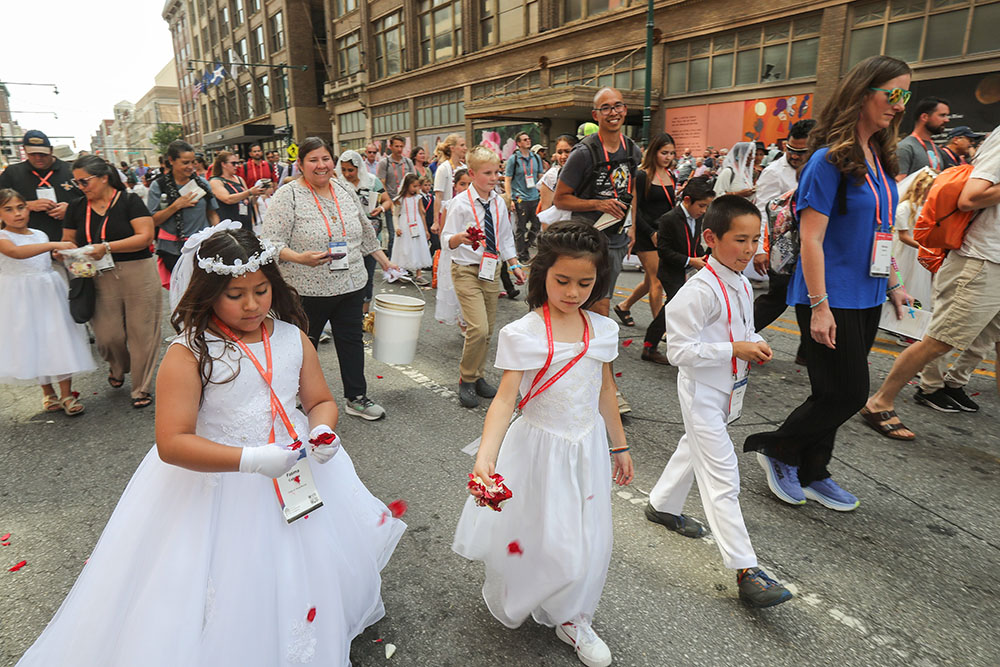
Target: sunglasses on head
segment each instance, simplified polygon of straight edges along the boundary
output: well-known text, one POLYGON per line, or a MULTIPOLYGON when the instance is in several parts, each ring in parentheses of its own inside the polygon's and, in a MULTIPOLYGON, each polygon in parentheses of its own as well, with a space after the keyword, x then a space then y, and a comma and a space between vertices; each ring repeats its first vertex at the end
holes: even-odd
POLYGON ((911 91, 900 88, 887 89, 874 87, 870 87, 869 90, 876 91, 885 92, 890 104, 895 105, 900 104, 904 106, 906 105, 911 96, 911 91))

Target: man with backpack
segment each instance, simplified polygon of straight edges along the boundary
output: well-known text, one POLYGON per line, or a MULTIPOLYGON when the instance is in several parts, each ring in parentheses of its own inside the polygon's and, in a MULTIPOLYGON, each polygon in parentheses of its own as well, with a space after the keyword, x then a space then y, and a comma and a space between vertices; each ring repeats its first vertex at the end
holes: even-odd
POLYGON ((894 400, 909 380, 924 367, 938 360, 954 348, 966 349, 984 335, 995 341, 1000 340, 1000 126, 984 143, 974 159, 968 178, 957 197, 944 191, 936 198, 933 187, 914 233, 919 242, 928 209, 934 226, 944 235, 958 235, 967 221, 960 247, 949 252, 942 263, 935 279, 932 319, 925 337, 905 350, 897 359, 881 387, 867 401, 866 410, 879 417, 878 425, 865 421, 881 434, 894 439, 913 440, 916 434, 902 426, 894 411, 894 400), (958 212, 976 212, 970 223, 958 212))
POLYGON ((540 194, 537 186, 545 170, 542 158, 531 150, 532 144, 531 136, 526 132, 519 132, 515 139, 518 150, 506 160, 504 190, 512 210, 516 212, 516 222, 514 236, 519 261, 526 264, 529 260, 529 249, 540 230, 540 224, 537 215, 540 194))
MULTIPOLYGON (((629 237, 626 232, 636 170, 642 159, 642 152, 636 144, 622 132, 628 110, 620 91, 606 86, 598 91, 594 98, 592 117, 598 125, 598 132, 588 135, 575 146, 560 173, 553 204, 559 209, 573 212, 573 218, 582 220, 603 230, 608 239, 610 270, 609 292, 590 309, 607 317, 609 313, 611 299, 629 246, 629 237)), ((632 410, 623 396, 618 392, 619 411, 623 414, 632 410)))

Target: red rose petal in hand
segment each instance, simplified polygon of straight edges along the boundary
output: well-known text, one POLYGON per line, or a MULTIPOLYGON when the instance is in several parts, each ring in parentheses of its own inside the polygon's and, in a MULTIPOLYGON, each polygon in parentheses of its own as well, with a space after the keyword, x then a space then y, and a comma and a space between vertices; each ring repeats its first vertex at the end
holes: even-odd
POLYGON ((310 440, 309 442, 314 445, 328 445, 333 443, 336 438, 336 434, 332 432, 329 432, 318 435, 316 438, 310 440))
POLYGON ((622 345, 623 347, 627 347, 631 345, 633 341, 634 340, 630 338, 622 341, 622 345))
POLYGON ((523 551, 518 541, 514 540, 508 544, 507 549, 509 555, 523 555, 523 551))
POLYGON ((19 570, 24 567, 27 563, 26 559, 21 561, 9 569, 10 572, 15 572, 19 570))
POLYGON ((11 537, 11 533, 9 532, 7 533, 1 537, 0 536, 0 541, 7 541, 11 537))
POLYGON ((394 518, 399 518, 404 515, 408 508, 407 503, 402 499, 391 502, 387 506, 394 518))
POLYGON ((294 451, 299 449, 302 445, 302 443, 301 442, 297 440, 289 445, 288 446, 287 448, 294 451))
POLYGON ((313 607, 308 611, 306 618, 307 622, 311 623, 312 622, 314 621, 316 614, 316 609, 317 608, 313 607))

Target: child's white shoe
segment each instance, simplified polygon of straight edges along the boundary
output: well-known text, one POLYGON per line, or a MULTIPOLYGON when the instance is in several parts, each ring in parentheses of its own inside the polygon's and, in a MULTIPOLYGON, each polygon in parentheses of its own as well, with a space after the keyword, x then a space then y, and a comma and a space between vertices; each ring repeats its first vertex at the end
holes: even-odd
POLYGON ((580 661, 588 667, 608 667, 612 662, 612 656, 609 648, 593 629, 590 623, 576 616, 572 621, 556 627, 556 634, 562 641, 573 646, 580 661))

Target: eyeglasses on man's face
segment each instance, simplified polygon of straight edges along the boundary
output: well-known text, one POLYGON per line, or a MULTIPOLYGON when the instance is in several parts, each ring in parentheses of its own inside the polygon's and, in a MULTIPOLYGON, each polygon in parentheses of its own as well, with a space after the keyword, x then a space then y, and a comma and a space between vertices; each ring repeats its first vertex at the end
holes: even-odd
POLYGON ((619 101, 613 104, 605 104, 593 110, 604 116, 609 116, 612 112, 617 113, 623 113, 627 107, 624 102, 619 101))
POLYGON ((869 90, 883 92, 887 94, 888 102, 892 105, 901 105, 905 106, 911 97, 911 91, 900 88, 887 89, 874 87, 870 87, 869 90))
POLYGON ((804 154, 808 152, 808 147, 804 148, 795 148, 787 144, 784 152, 793 154, 800 155, 804 154))

